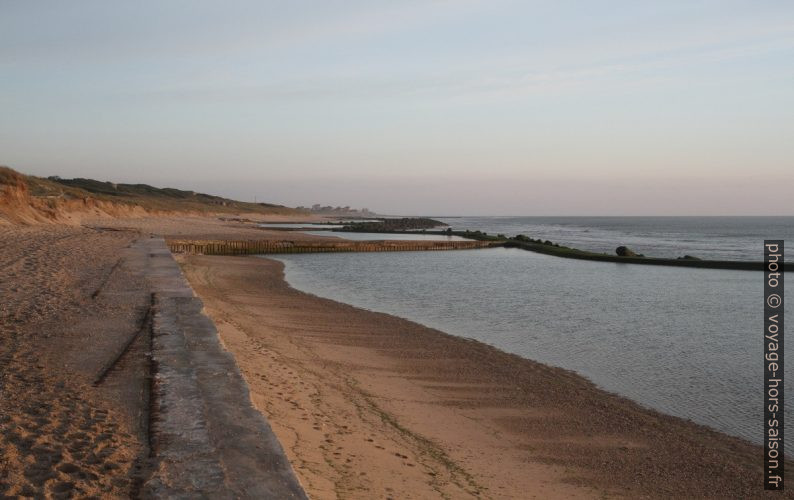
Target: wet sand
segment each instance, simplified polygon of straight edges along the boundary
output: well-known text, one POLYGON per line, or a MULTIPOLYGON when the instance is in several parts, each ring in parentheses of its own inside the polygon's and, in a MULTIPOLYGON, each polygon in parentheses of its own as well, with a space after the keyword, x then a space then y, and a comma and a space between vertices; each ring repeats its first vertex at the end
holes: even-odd
POLYGON ((527 498, 656 497, 741 498, 762 497, 761 448, 675 417, 666 416, 599 389, 578 375, 520 358, 474 341, 458 338, 390 315, 370 312, 294 290, 284 281, 282 263, 257 257, 180 257, 185 274, 218 328, 225 346, 234 354, 250 386, 255 405, 265 414, 283 445, 307 493, 314 498, 527 498))
POLYGON ((320 240, 334 237, 314 236, 295 231, 286 232, 277 230, 269 230, 257 227, 257 222, 299 222, 328 220, 312 216, 264 216, 260 214, 247 216, 245 214, 238 216, 157 216, 143 217, 87 219, 83 221, 84 226, 133 230, 145 234, 153 234, 173 239, 231 239, 320 240), (245 223, 233 219, 246 218, 245 223))

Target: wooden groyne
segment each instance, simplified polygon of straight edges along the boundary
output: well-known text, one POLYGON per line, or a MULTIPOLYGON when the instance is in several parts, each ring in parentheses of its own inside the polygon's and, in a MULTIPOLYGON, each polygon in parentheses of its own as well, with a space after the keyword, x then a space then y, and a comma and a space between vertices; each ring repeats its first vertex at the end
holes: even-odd
POLYGON ((347 252, 377 252, 458 250, 488 248, 494 246, 494 242, 484 241, 406 241, 390 240, 368 241, 328 241, 254 240, 168 240, 167 244, 172 253, 211 255, 235 255, 268 254, 347 252))

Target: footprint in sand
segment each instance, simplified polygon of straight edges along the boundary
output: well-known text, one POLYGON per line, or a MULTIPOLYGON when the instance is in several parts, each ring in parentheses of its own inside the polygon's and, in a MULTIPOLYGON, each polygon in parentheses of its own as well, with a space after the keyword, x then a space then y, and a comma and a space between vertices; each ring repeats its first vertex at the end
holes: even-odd
POLYGON ((65 498, 70 495, 73 491, 75 486, 73 482, 64 481, 54 483, 50 488, 50 491, 55 494, 59 497, 65 498))
POLYGON ((68 462, 65 462, 57 467, 57 470, 66 474, 74 474, 80 472, 81 470, 79 467, 72 463, 68 462))

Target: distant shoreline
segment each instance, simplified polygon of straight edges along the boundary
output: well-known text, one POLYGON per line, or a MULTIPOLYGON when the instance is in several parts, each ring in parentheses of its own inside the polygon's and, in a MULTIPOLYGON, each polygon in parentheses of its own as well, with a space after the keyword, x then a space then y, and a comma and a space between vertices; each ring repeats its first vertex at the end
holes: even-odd
MULTIPOLYGON (((421 234, 445 236, 455 236, 482 241, 493 241, 492 247, 519 248, 525 250, 552 256, 582 260, 628 264, 651 265, 711 269, 732 270, 763 271, 764 265, 762 261, 735 261, 700 259, 678 259, 635 256, 637 257, 624 257, 593 252, 547 243, 541 243, 537 241, 522 241, 515 238, 502 238, 477 231, 439 231, 435 230, 415 231, 403 231, 373 230, 372 234, 421 234)), ((355 232, 337 228, 312 227, 311 231, 346 232, 355 232)), ((291 232, 300 232, 305 229, 292 227, 288 228, 268 227, 268 230, 291 232)))

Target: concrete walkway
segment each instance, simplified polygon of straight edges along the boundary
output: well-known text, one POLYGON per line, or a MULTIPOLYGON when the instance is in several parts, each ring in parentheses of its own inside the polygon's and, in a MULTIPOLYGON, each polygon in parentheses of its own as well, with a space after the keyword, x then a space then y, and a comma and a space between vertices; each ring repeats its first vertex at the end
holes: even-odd
POLYGON ((202 313, 203 303, 194 294, 162 238, 141 238, 132 247, 148 255, 144 271, 153 289, 151 424, 149 430, 151 453, 151 474, 144 482, 141 493, 144 497, 171 498, 245 498, 268 499, 306 498, 278 441, 264 417, 252 406, 247 386, 232 356, 222 347, 214 324, 202 313))

